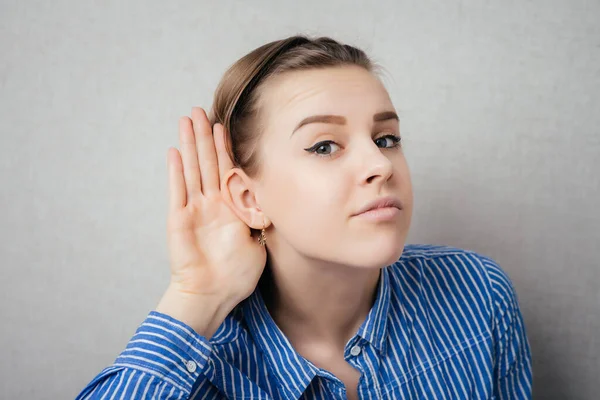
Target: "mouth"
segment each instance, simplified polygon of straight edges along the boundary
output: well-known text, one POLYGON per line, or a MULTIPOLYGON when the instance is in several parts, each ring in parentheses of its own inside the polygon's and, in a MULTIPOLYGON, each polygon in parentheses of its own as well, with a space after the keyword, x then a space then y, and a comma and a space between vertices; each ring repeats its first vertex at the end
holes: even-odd
POLYGON ((396 221, 398 216, 401 212, 401 210, 395 207, 384 207, 370 210, 354 216, 360 220, 372 222, 385 222, 396 221))
POLYGON ((368 203, 364 206, 355 214, 352 216, 377 215, 387 215, 396 214, 403 209, 402 202, 397 198, 389 196, 380 198, 368 203))

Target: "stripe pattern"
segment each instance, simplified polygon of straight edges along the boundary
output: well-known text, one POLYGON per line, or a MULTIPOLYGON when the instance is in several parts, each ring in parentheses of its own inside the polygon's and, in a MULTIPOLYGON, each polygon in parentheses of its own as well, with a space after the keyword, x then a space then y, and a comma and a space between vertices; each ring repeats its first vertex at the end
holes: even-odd
MULTIPOLYGON (((530 348, 514 288, 506 273, 492 259, 471 251, 446 246, 407 244, 399 261, 382 269, 375 303, 354 337, 347 343, 344 354, 345 360, 362 373, 357 390, 361 399, 530 399, 532 377, 530 348)), ((162 313, 151 311, 114 364, 100 372, 78 395, 77 399, 310 399, 346 398, 344 383, 330 372, 320 368, 298 354, 271 317, 258 290, 231 312, 210 341, 199 335, 185 324, 162 313)))

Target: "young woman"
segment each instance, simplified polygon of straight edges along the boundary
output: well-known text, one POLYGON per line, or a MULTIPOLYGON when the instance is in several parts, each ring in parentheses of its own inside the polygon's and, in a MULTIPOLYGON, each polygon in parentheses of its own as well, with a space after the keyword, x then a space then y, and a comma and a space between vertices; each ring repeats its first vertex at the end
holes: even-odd
POLYGON ((386 89, 377 76, 375 66, 361 50, 329 39, 296 36, 263 45, 236 62, 226 73, 216 91, 210 118, 202 109, 192 108, 192 117, 179 119, 180 149, 168 149, 169 194, 168 229, 171 281, 156 309, 151 311, 114 364, 100 372, 79 395, 77 399, 241 399, 528 399, 531 395, 530 351, 516 296, 508 277, 492 259, 467 250, 435 245, 405 245, 413 208, 413 196, 408 165, 402 150, 399 120, 386 89))

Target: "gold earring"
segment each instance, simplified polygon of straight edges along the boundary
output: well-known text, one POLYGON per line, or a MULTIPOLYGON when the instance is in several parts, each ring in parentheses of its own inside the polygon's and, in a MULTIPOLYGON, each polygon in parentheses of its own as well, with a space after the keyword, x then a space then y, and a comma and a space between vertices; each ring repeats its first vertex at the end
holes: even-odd
POLYGON ((258 239, 259 243, 261 246, 265 246, 266 244, 266 239, 264 223, 263 222, 263 227, 261 231, 260 235, 258 239))

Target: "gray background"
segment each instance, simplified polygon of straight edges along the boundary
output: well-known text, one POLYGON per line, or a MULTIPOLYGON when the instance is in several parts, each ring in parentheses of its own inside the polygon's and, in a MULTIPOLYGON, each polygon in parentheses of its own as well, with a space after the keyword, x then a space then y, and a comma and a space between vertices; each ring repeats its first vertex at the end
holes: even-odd
POLYGON ((133 1, 2 1, 0 5, 0 175, 2 186, 0 209, 1 297, 1 398, 72 399, 100 370, 115 360, 148 312, 155 307, 169 280, 165 230, 167 199, 166 153, 169 146, 178 146, 177 120, 195 105, 209 107, 216 84, 228 65, 258 45, 299 32, 328 35, 363 48, 387 69, 385 81, 400 113, 402 133, 414 183, 416 208, 408 242, 447 244, 474 250, 495 258, 511 276, 519 296, 534 356, 534 390, 536 399, 596 399, 600 379, 599 168, 600 146, 600 1, 380 1, 375 3, 338 1, 269 2, 133 1))

